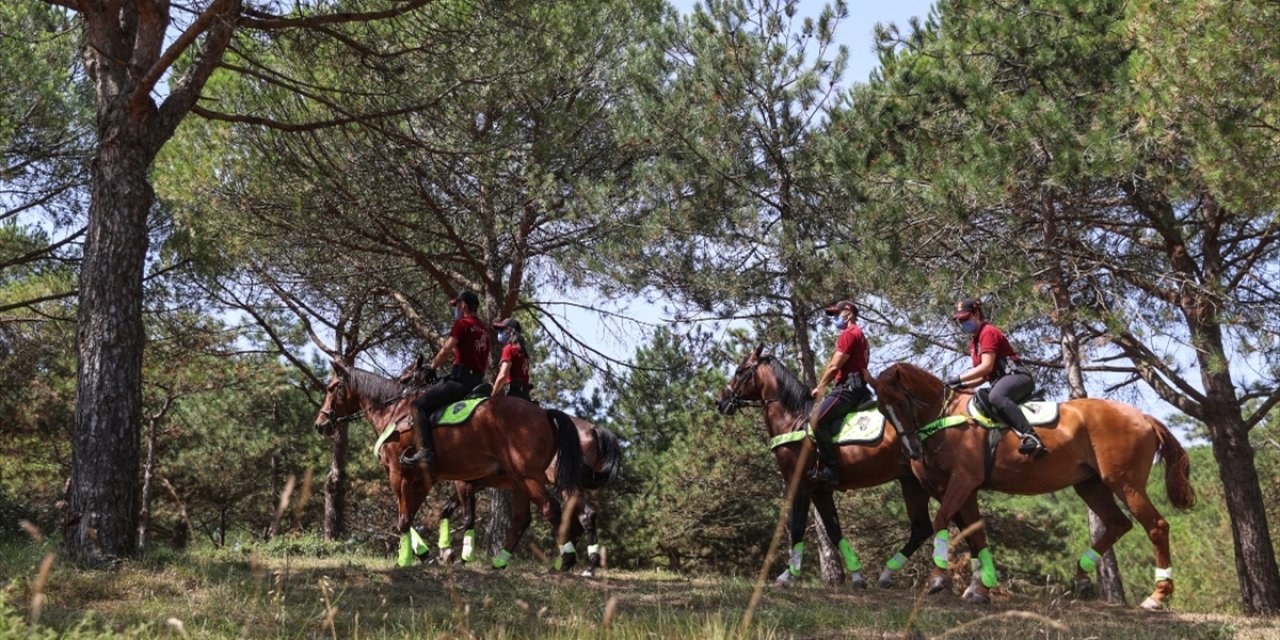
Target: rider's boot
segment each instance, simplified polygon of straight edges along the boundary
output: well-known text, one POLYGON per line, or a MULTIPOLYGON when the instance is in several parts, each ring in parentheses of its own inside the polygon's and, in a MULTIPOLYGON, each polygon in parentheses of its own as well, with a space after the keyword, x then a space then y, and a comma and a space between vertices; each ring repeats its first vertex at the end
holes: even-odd
POLYGON ((1020 437, 1019 453, 1033 458, 1048 452, 1042 441, 1027 421, 1019 408, 1011 412, 1003 412, 1006 422, 1020 437), (1015 412, 1017 415, 1007 415, 1015 412))
POLYGON ((838 467, 838 457, 835 446, 824 433, 815 433, 814 439, 820 464, 819 468, 809 472, 807 477, 811 480, 838 486, 840 481, 838 467))
POLYGON ((436 458, 430 426, 420 424, 417 426, 419 438, 417 449, 411 454, 401 454, 400 463, 404 466, 415 466, 424 465, 428 471, 433 470, 436 464, 436 458))

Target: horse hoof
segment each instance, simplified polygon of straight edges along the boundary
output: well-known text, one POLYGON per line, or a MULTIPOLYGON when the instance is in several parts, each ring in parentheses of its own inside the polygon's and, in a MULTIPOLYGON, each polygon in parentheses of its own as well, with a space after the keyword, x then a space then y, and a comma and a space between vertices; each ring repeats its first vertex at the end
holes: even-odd
POLYGON ((1092 581, 1088 578, 1078 578, 1073 581, 1073 593, 1077 596, 1083 596, 1090 592, 1092 588, 1092 581))
POLYGON ((1150 597, 1148 597, 1142 602, 1141 607, 1146 610, 1153 611, 1164 610, 1164 604, 1150 597))
POLYGON ((868 588, 868 583, 859 571, 852 574, 851 583, 853 588, 860 589, 864 589, 868 588))
POLYGON ((784 570, 775 580, 775 586, 788 587, 794 584, 795 578, 789 570, 784 570))
POLYGON ((440 551, 439 556, 439 560, 442 565, 446 565, 451 564, 455 561, 455 557, 454 553, 451 549, 448 549, 440 551))
POLYGON ((968 592, 962 599, 966 602, 972 604, 989 604, 991 601, 988 595, 975 590, 976 591, 968 592))
POLYGON ((949 582, 947 578, 943 576, 937 576, 930 580, 927 593, 931 595, 939 593, 948 588, 949 582))

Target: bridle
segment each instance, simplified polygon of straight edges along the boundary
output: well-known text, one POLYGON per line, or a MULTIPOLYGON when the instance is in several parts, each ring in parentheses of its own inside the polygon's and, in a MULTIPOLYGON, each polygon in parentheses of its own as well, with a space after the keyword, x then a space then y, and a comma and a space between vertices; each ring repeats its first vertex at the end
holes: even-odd
POLYGON ((729 389, 730 397, 724 401, 726 407, 732 408, 747 407, 764 407, 773 402, 777 402, 779 398, 769 399, 762 398, 756 399, 746 399, 741 396, 741 388, 750 380, 754 380, 756 376, 756 370, 764 363, 764 359, 755 359, 751 366, 743 365, 735 374, 734 380, 729 389))
MULTIPOLYGON (((320 409, 320 415, 325 417, 330 422, 336 425, 357 420, 366 415, 366 410, 362 408, 350 414, 335 418, 333 410, 327 407, 320 409)), ((401 401, 407 397, 411 397, 421 390, 431 385, 416 385, 410 386, 406 385, 403 391, 397 396, 377 403, 374 408, 379 409, 401 401)), ((339 378, 337 382, 339 386, 349 385, 349 381, 339 378)), ((330 390, 325 391, 327 396, 337 391, 337 386, 330 390)))

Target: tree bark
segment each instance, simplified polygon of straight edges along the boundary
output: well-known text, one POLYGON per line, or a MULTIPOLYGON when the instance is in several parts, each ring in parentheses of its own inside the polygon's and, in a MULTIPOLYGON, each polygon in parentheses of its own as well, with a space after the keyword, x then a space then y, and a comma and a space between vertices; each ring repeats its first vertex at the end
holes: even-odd
POLYGON ((324 540, 331 541, 341 540, 345 535, 345 501, 348 486, 347 465, 349 446, 349 423, 343 423, 334 433, 331 439, 331 465, 326 476, 325 489, 324 518, 322 536, 324 540))

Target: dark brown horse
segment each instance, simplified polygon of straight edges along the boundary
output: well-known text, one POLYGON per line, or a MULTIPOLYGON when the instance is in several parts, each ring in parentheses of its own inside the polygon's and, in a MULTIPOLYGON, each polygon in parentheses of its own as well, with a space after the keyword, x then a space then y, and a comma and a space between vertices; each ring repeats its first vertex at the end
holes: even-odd
POLYGON ((413 431, 396 428, 412 414, 413 389, 394 380, 333 361, 333 374, 327 385, 325 401, 314 423, 318 433, 330 435, 339 421, 364 415, 379 436, 392 429, 376 446, 379 459, 388 470, 390 483, 397 500, 399 518, 395 529, 401 537, 401 564, 427 552, 410 523, 437 479, 500 482, 512 490, 512 523, 501 552, 493 561, 495 568, 505 568, 530 521, 531 499, 556 533, 558 546, 567 541, 560 528, 560 504, 547 492, 545 471, 555 458, 558 488, 576 495, 579 489, 583 460, 576 427, 563 412, 547 411, 525 401, 500 396, 480 405, 465 424, 434 429, 438 462, 435 476, 430 476, 417 467, 403 467, 397 462, 402 451, 414 446, 413 431))
MULTIPOLYGON (((965 521, 978 522, 977 490, 984 487, 1011 494, 1036 495, 1071 487, 1105 523, 1103 532, 1077 563, 1076 589, 1087 588, 1098 559, 1133 525, 1113 500, 1118 496, 1146 532, 1155 549, 1155 590, 1141 605, 1149 609, 1163 608, 1174 590, 1170 559, 1167 522, 1148 499, 1147 482, 1156 452, 1166 461, 1165 490, 1173 506, 1184 510, 1194 504, 1194 493, 1189 482, 1189 458, 1165 424, 1129 405, 1103 399, 1078 399, 1059 404, 1056 424, 1036 429, 1049 453, 1032 459, 1017 452, 1018 440, 1015 433, 1000 433, 992 455, 988 453, 988 429, 978 424, 967 412, 971 393, 951 393, 940 380, 917 366, 900 362, 887 369, 873 382, 880 410, 904 436, 904 444, 913 459, 913 470, 928 490, 941 492, 940 506, 934 518, 936 566, 931 591, 945 587, 947 524, 956 513, 965 521)), ((994 567, 981 530, 969 542, 979 541, 982 578, 973 599, 986 600, 988 589, 996 584, 994 567)))
MULTIPOLYGON (((622 465, 621 449, 617 435, 611 431, 580 418, 571 416, 577 430, 585 464, 581 481, 582 489, 587 490, 599 489, 619 479, 622 465)), ((568 496, 563 496, 574 517, 568 536, 570 540, 561 547, 557 568, 568 572, 577 562, 577 549, 574 545, 579 536, 585 534, 587 546, 587 564, 581 575, 591 577, 601 564, 596 523, 596 510, 584 492, 576 500, 568 496)), ((465 562, 471 562, 475 534, 476 508, 476 495, 480 489, 490 486, 503 487, 504 485, 485 482, 466 482, 458 481, 454 483, 458 495, 440 510, 441 529, 439 543, 444 558, 452 558, 452 547, 448 529, 450 516, 460 508, 462 514, 463 546, 460 558, 465 562)), ((555 462, 546 469, 548 481, 555 482, 555 462)))
MULTIPOLYGON (((598 489, 619 479, 622 467, 622 454, 618 436, 611 431, 575 416, 570 416, 577 430, 585 465, 582 470, 581 485, 584 490, 598 489)), ((484 487, 510 488, 506 485, 482 482, 454 481, 456 496, 442 507, 437 518, 441 524, 438 546, 443 560, 450 561, 454 558, 450 527, 452 514, 461 508, 463 520, 463 546, 460 558, 463 562, 471 562, 474 545, 476 512, 475 505, 477 492, 484 487)), ((575 542, 581 534, 586 534, 588 561, 582 576, 592 576, 601 563, 596 525, 596 512, 586 493, 580 493, 575 500, 568 494, 561 495, 573 516, 569 532, 569 541, 560 548, 557 568, 567 572, 576 564, 577 556, 575 542)), ((402 384, 426 388, 428 368, 426 358, 420 355, 402 371, 396 379, 402 384)), ((548 481, 554 483, 557 459, 547 466, 546 473, 548 481)))
MULTIPOLYGON (((771 355, 764 353, 762 344, 741 363, 716 403, 721 414, 732 415, 739 406, 762 406, 765 424, 778 467, 785 483, 790 483, 797 465, 813 461, 804 433, 812 405, 808 388, 771 355)), ((929 497, 913 475, 894 432, 887 430, 877 443, 869 444, 846 444, 838 447, 841 483, 834 490, 847 490, 877 486, 892 481, 899 481, 911 524, 911 536, 900 552, 888 561, 879 578, 880 587, 889 587, 893 573, 902 567, 906 560, 932 533, 928 510, 929 497)), ((828 537, 838 546, 855 586, 866 587, 866 582, 861 573, 861 565, 849 542, 843 538, 834 503, 833 487, 824 483, 815 483, 802 476, 787 520, 793 546, 790 564, 775 581, 782 585, 790 584, 799 574, 809 507, 811 503, 816 507, 828 537)))

